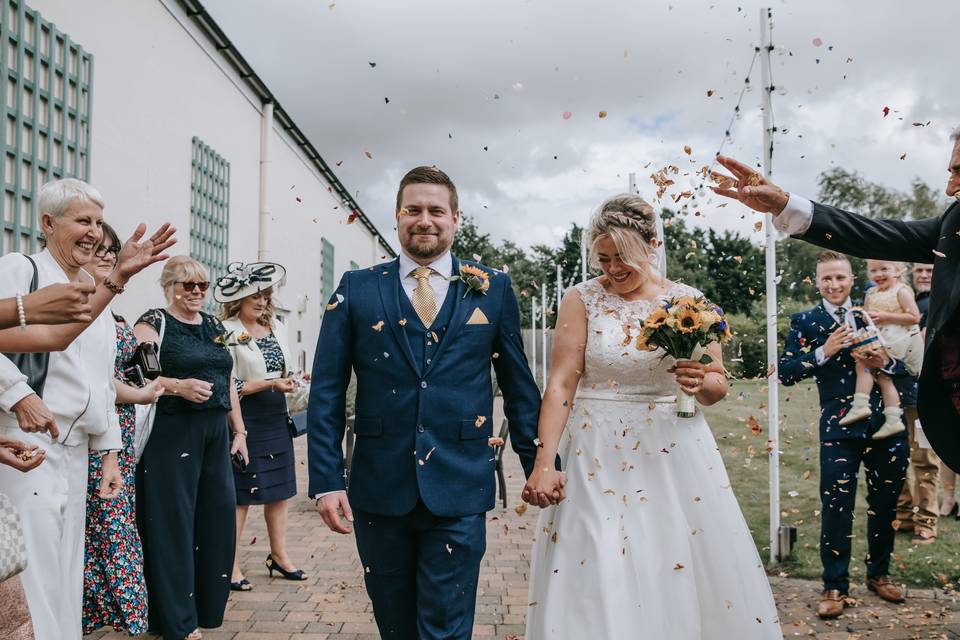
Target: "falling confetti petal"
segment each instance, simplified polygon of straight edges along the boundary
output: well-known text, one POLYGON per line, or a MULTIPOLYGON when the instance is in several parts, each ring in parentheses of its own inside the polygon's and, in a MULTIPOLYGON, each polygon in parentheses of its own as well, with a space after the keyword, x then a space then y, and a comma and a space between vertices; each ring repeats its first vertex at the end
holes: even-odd
POLYGON ((573 115, 571 112, 567 111, 565 111, 562 116, 564 120, 569 120, 572 116, 573 115))
POLYGON ((601 110, 598 115, 599 118, 602 119, 607 117, 607 111, 601 110))
POLYGON ((823 45, 823 42, 821 38, 817 37, 812 40, 812 42, 815 47, 819 47, 823 45))

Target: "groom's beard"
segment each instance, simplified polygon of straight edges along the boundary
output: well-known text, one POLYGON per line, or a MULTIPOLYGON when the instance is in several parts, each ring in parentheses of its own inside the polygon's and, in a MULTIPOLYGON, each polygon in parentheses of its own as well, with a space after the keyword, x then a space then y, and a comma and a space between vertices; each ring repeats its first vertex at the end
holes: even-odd
POLYGON ((433 241, 421 242, 416 241, 412 232, 407 239, 407 243, 403 246, 412 257, 422 259, 428 259, 437 257, 443 254, 449 247, 451 243, 446 243, 444 238, 440 234, 432 236, 433 241))

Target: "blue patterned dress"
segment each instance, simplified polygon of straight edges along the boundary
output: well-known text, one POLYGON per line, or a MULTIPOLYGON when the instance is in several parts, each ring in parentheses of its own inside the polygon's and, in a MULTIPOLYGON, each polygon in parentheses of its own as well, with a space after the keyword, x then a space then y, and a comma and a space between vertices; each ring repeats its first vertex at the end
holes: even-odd
MULTIPOLYGON (((109 625, 116 630, 135 635, 147 631, 147 593, 143 570, 143 553, 135 517, 135 453, 134 448, 135 406, 118 404, 116 408, 120 422, 123 448, 118 457, 125 487, 115 500, 103 500, 98 494, 101 477, 101 459, 90 455, 86 518, 85 561, 82 633, 88 634, 101 627, 109 625)), ((117 355, 115 363, 115 377, 122 382, 126 382, 121 370, 136 348, 136 340, 131 329, 120 318, 117 323, 117 355)))

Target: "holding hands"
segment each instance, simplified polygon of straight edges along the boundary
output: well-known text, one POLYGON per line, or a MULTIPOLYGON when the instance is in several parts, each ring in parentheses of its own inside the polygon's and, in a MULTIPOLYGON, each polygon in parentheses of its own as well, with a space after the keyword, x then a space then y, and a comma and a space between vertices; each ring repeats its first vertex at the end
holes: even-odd
POLYGON ((553 468, 553 464, 543 465, 538 462, 522 490, 521 497, 526 503, 544 508, 550 505, 559 504, 565 497, 565 490, 566 478, 565 474, 553 468))

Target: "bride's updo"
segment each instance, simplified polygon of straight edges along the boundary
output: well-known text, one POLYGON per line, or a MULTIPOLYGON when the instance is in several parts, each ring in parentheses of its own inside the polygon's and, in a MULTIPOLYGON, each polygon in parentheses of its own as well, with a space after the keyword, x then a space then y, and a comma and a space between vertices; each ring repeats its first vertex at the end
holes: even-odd
POLYGON ((630 194, 622 194, 610 198, 603 203, 591 219, 586 236, 588 244, 590 266, 596 269, 600 268, 596 245, 602 238, 610 237, 617 247, 622 261, 646 277, 650 277, 651 257, 655 255, 655 249, 651 243, 656 237, 656 214, 652 206, 639 196, 630 194))

